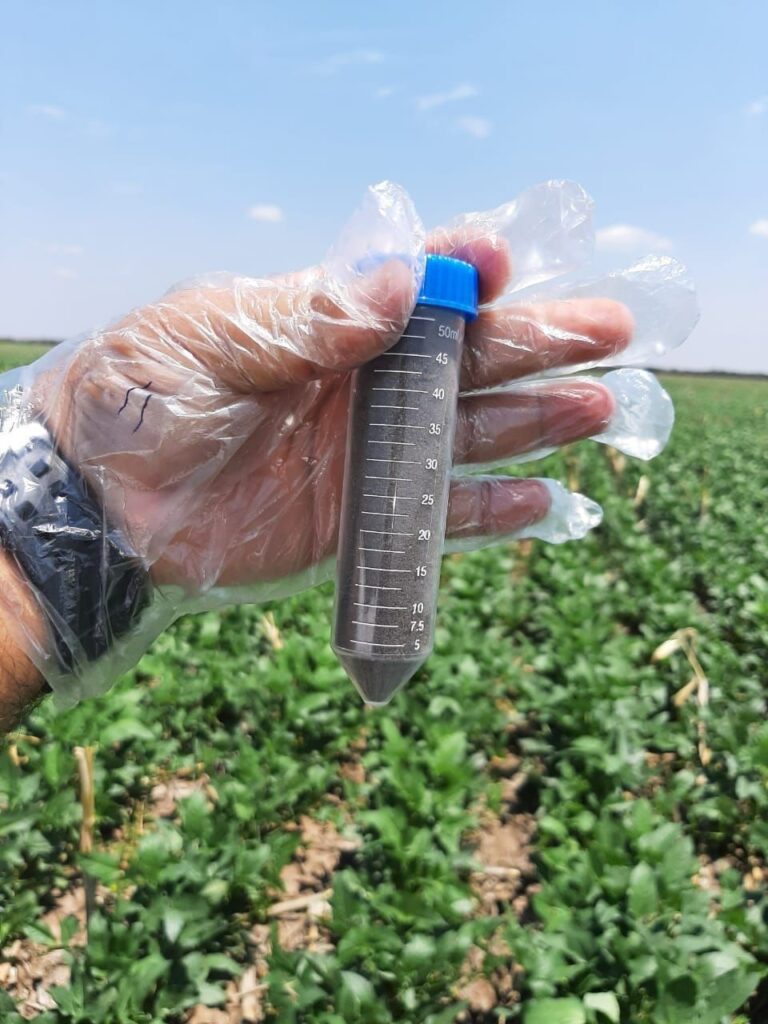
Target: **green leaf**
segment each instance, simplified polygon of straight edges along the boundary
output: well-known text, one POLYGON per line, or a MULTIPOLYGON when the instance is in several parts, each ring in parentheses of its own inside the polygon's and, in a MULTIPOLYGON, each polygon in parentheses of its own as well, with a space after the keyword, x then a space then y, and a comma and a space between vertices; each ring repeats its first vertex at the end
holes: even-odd
POLYGON ((0 989, 0 1010, 11 1012, 15 1010, 16 1006, 15 1002, 5 990, 0 989))
POLYGON ((175 943, 185 923, 185 917, 178 909, 170 907, 163 913, 163 928, 167 938, 170 943, 175 943))
POLYGON ((355 1019, 363 1008, 372 1004, 375 998, 374 990, 369 980, 358 973, 351 971, 341 971, 341 985, 338 1008, 343 1016, 355 1019))
POLYGON ((453 1003, 444 1009, 436 1013, 428 1015, 425 1019, 424 1024, 453 1024, 459 1018, 459 1014, 463 1008, 463 1004, 459 1003, 453 1003))
POLYGON ((667 984, 661 996, 661 1001, 665 1006, 669 1004, 679 1011, 686 1010, 690 1012, 697 1002, 698 991, 695 979, 689 973, 672 978, 667 984))
POLYGON ((416 966, 428 962, 435 956, 436 950, 436 945, 433 939, 426 935, 420 934, 413 936, 404 947, 402 953, 404 963, 409 966, 416 966))
POLYGON ((69 988, 62 986, 53 986, 50 990, 50 994, 58 1009, 62 1011, 74 1020, 82 1020, 81 1014, 83 1007, 82 991, 75 988, 69 988))
POLYGON ((586 1024, 586 1014, 584 1006, 581 1001, 573 998, 548 999, 537 999, 529 1003, 524 1012, 524 1024, 586 1024))
POLYGON ((78 930, 80 926, 78 919, 71 914, 64 917, 60 923, 60 943, 63 948, 67 948, 71 940, 78 930))
POLYGON ((118 858, 106 852, 97 851, 89 854, 80 854, 78 858, 78 865, 83 873, 90 876, 105 885, 112 885, 120 879, 123 873, 120 867, 118 858))
POLYGON ((198 791, 189 795, 179 802, 179 811, 183 829, 186 835, 199 839, 204 837, 209 826, 209 812, 204 794, 198 791))
POLYGON ((594 1010, 606 1017, 613 1024, 617 1024, 620 1020, 620 1004, 614 992, 595 992, 589 993, 584 996, 584 1004, 586 1008, 594 1010))
POLYGON ((403 822, 402 817, 396 810, 386 807, 362 813, 360 817, 364 822, 373 826, 378 832, 383 842, 394 849, 399 849, 402 843, 403 831, 403 822))
POLYGON ((241 968, 237 962, 230 957, 223 954, 214 953, 204 956, 204 962, 205 966, 208 971, 218 971, 234 975, 240 973, 241 968))
POLYGON ((153 740, 153 732, 137 719, 124 717, 117 720, 106 727, 100 737, 100 742, 106 746, 131 740, 153 740))
POLYGON ((197 980, 197 996, 202 1004, 211 1007, 221 1005, 225 1002, 226 996, 224 988, 219 985, 214 984, 205 980, 197 980))
POLYGON ((458 767, 462 766, 466 757, 466 736, 464 732, 456 731, 445 736, 439 743, 430 760, 431 766, 435 774, 445 777, 454 775, 458 767))
POLYGON ((631 913, 636 917, 642 917, 655 911, 658 903, 658 894, 655 877, 653 870, 647 863, 641 862, 634 867, 630 875, 628 893, 628 903, 631 913))
POLYGON ((154 953, 140 959, 130 967, 129 974, 131 983, 135 990, 134 997, 137 1004, 143 1001, 154 986, 156 982, 169 968, 169 962, 158 953, 154 953))
POLYGON ((754 992, 761 979, 762 975, 756 972, 744 972, 743 968, 736 968, 718 976, 706 991, 704 999, 707 1008, 695 1024, 719 1024, 720 1019, 739 1010, 754 992))
POLYGON ((28 924, 24 929, 25 935, 34 942, 43 945, 55 945, 56 941, 51 931, 43 924, 38 922, 28 924))

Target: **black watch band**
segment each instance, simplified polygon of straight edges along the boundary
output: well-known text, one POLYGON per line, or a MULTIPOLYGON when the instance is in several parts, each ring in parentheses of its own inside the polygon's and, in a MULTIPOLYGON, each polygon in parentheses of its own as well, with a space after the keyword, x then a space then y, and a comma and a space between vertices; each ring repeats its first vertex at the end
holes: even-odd
POLYGON ((44 423, 33 421, 0 434, 0 541, 31 584, 52 631, 59 663, 69 673, 84 662, 92 662, 108 651, 115 640, 128 633, 150 600, 151 586, 148 573, 119 532, 108 525, 104 511, 83 478, 59 453, 44 423))

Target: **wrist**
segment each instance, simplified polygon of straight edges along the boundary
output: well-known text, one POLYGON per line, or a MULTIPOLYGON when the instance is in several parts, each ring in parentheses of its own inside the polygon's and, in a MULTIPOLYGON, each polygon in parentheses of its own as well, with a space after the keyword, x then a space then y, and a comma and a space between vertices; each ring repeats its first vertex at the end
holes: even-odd
POLYGON ((29 585, 8 553, 0 549, 0 732, 9 730, 25 710, 44 693, 45 682, 27 652, 35 649, 46 652, 50 643, 43 615, 29 585))
POLYGON ((31 420, 5 433, 6 450, 0 456, 3 484, 0 490, 0 533, 6 554, 39 617, 39 642, 26 627, 31 605, 24 607, 25 618, 18 624, 26 643, 22 645, 53 687, 60 690, 69 677, 80 677, 87 667, 106 655, 116 641, 130 632, 149 600, 150 585, 146 571, 118 531, 111 526, 100 501, 92 491, 82 473, 63 456, 42 420, 31 420))

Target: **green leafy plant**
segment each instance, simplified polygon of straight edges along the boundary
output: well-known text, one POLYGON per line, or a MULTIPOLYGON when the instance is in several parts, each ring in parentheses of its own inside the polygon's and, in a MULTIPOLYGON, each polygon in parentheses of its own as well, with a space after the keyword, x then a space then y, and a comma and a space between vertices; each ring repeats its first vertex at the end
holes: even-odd
MULTIPOLYGON (((605 505, 605 527, 583 543, 556 548, 511 546, 445 559, 436 652, 410 687, 382 712, 362 709, 327 645, 332 594, 328 586, 267 609, 240 608, 179 621, 109 695, 58 716, 43 703, 0 753, 0 949, 22 941, 27 956, 64 946, 71 983, 49 988, 55 1006, 36 1018, 43 1024, 184 1024, 195 1006, 222 1006, 236 998, 254 962, 260 972, 248 982, 268 1020, 300 1024, 521 1021, 525 1024, 743 1024, 763 1020, 768 952, 764 868, 768 836, 768 731, 764 696, 768 655, 768 438, 765 383, 672 380, 679 422, 671 449, 651 467, 622 464, 599 447, 586 444, 552 457, 541 471, 573 481, 605 505), (479 897, 476 841, 490 826, 512 827, 533 815, 532 874, 494 900, 479 897), (285 879, 307 862, 306 821, 344 838, 299 892, 308 899, 294 918, 274 914, 285 879), (93 745, 96 822, 91 853, 79 852, 80 807, 74 749, 93 745), (97 885, 97 907, 88 925, 64 909, 86 874, 97 885), (679 644, 653 655, 683 629, 694 644, 700 679, 679 644), (482 1000, 467 984, 482 978, 482 1000), (284 922, 306 929, 297 939, 284 922)), ((2 1020, 22 1021, 16 998, 0 993, 2 1020)))

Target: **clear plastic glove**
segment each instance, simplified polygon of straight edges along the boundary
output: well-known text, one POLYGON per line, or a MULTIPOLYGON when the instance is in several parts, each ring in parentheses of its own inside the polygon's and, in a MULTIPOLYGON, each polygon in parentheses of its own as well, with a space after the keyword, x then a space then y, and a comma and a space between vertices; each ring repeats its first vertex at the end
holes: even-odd
MULTIPOLYGON (((427 250, 471 261, 479 270, 481 313, 467 329, 455 457, 463 472, 529 458, 582 438, 597 437, 646 458, 660 450, 671 426, 671 404, 661 388, 640 370, 622 384, 588 378, 533 380, 662 351, 681 342, 696 321, 695 301, 678 265, 670 259, 649 260, 623 273, 589 281, 574 276, 592 257, 591 201, 581 189, 568 183, 546 183, 491 213, 473 214, 426 237, 408 197, 399 187, 386 183, 374 186, 323 265, 279 278, 255 279, 219 275, 180 286, 158 301, 79 341, 59 346, 30 367, 0 379, 6 390, 3 427, 43 418, 67 459, 81 471, 104 506, 105 522, 122 533, 150 571, 155 597, 129 635, 116 639, 109 653, 93 664, 75 654, 75 671, 63 672, 44 630, 27 628, 19 615, 18 642, 66 704, 106 688, 179 613, 239 601, 255 602, 295 592, 329 578, 337 537, 351 370, 396 343, 413 307, 427 250)), ((569 495, 551 481, 465 476, 452 482, 448 535, 462 549, 516 536, 536 536, 555 541, 579 537, 600 521, 600 508, 581 495, 569 495)))

